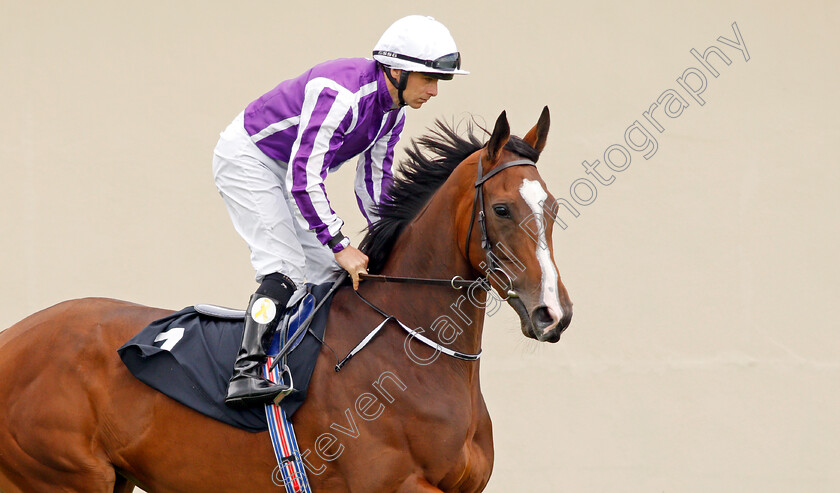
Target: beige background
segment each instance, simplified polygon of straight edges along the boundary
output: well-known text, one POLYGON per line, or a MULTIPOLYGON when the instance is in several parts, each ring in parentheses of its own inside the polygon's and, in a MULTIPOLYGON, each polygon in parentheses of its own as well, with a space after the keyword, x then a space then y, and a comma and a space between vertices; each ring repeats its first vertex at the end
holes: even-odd
MULTIPOLYGON (((246 246, 233 230, 210 176, 211 153, 219 131, 252 99, 317 62, 342 56, 366 56, 386 26, 402 15, 420 12, 433 15, 450 26, 472 75, 441 85, 440 95, 419 111, 410 111, 404 141, 421 134, 434 118, 476 114, 490 121, 507 108, 514 133, 525 134, 546 103, 552 109, 552 132, 539 169, 555 196, 569 197, 569 183, 585 174, 580 161, 598 159, 610 144, 622 142, 624 130, 689 66, 699 66, 688 49, 704 50, 721 35, 733 39, 731 23, 737 21, 752 59, 724 46, 733 63, 708 83, 705 107, 693 103, 658 136, 659 150, 648 162, 634 152, 632 164, 554 238, 558 266, 576 307, 572 326, 556 346, 524 340, 511 308, 489 319, 484 339, 483 388, 494 423, 497 464, 487 491, 579 492, 840 491, 840 354, 838 230, 838 58, 840 13, 837 2, 679 2, 428 1, 407 6, 399 2, 42 2, 2 0, 0 9, 0 163, 4 187, 0 199, 0 328, 63 299, 96 295, 177 309, 197 301, 242 306, 254 287, 246 246)), ((363 225, 349 185, 353 165, 328 180, 331 201, 355 233, 363 225)))

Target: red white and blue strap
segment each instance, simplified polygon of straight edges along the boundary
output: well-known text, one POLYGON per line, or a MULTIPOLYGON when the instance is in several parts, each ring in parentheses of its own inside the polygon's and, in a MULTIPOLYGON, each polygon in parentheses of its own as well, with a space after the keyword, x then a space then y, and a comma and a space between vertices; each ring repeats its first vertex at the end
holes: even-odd
MULTIPOLYGON (((278 405, 272 403, 266 405, 266 414, 269 431, 278 466, 274 471, 272 478, 275 484, 285 486, 287 493, 312 493, 306 474, 304 465, 291 422, 287 419, 285 411, 278 405)), ((273 357, 268 357, 263 369, 266 378, 274 383, 282 382, 282 365, 278 365, 274 369, 270 369, 273 357)))

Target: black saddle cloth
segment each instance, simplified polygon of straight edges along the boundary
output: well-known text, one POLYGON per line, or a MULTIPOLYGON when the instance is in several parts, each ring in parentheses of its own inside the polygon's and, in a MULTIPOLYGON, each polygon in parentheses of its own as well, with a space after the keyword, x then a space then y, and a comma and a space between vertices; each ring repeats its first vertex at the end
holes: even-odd
MULTIPOLYGON (((222 319, 200 314, 192 306, 151 323, 118 350, 123 362, 136 378, 177 401, 201 413, 236 427, 254 432, 266 431, 267 425, 264 406, 235 410, 225 405, 224 400, 244 329, 244 321, 222 319)), ((287 358, 297 391, 285 397, 280 404, 290 419, 305 400, 306 392, 321 346, 319 339, 323 339, 331 299, 325 301, 314 317, 309 329, 297 347, 287 358)), ((327 293, 333 283, 312 286, 312 293, 318 303, 327 293)))

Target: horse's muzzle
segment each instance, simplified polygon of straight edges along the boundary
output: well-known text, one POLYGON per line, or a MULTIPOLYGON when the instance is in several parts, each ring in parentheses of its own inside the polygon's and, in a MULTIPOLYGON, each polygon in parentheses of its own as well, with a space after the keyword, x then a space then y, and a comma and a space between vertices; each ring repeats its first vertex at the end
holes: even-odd
POLYGON ((543 305, 533 310, 530 315, 534 338, 542 342, 546 342, 555 343, 559 341, 561 334, 570 324, 572 316, 572 312, 571 307, 564 308, 562 318, 553 310, 547 306, 543 305))

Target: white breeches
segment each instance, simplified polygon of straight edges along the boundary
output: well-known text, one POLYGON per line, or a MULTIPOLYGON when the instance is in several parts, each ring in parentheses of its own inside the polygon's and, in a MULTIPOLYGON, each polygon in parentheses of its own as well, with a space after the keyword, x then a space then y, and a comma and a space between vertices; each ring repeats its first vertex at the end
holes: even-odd
POLYGON ((334 280, 342 270, 337 263, 331 250, 320 243, 313 232, 303 228, 295 215, 300 214, 286 187, 287 164, 273 159, 263 153, 252 141, 245 128, 241 112, 222 133, 214 151, 213 170, 216 185, 225 203, 236 230, 249 245, 251 262, 256 272, 256 279, 259 283, 264 276, 276 272, 289 276, 300 288, 306 282, 318 284, 334 280))

